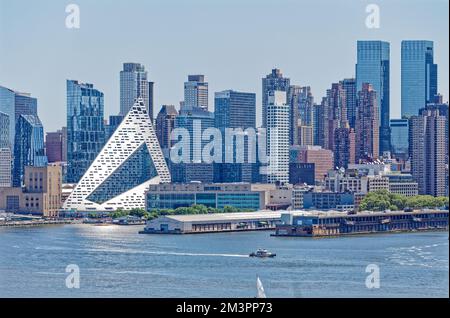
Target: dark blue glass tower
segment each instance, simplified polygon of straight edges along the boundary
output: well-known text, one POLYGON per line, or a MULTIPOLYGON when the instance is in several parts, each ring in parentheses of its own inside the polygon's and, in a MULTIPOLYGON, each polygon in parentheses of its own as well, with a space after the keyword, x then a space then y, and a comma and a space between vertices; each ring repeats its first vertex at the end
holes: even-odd
POLYGON ((215 93, 215 127, 219 129, 222 133, 223 152, 222 163, 216 163, 214 166, 214 182, 254 182, 257 177, 257 166, 256 162, 252 163, 248 163, 248 139, 244 136, 244 142, 242 151, 244 156, 244 162, 237 162, 236 151, 236 142, 234 141, 232 147, 227 148, 225 142, 225 131, 227 127, 233 129, 240 128, 243 132, 248 128, 255 129, 256 125, 256 95, 252 93, 239 92, 230 90, 215 93), (226 152, 232 152, 234 160, 233 162, 226 162, 226 152))
MULTIPOLYGON (((186 129, 190 137, 189 144, 190 151, 189 162, 174 163, 172 160, 169 165, 172 178, 172 182, 179 183, 184 183, 194 181, 198 181, 206 183, 213 183, 213 163, 207 163, 202 160, 202 150, 208 141, 202 140, 202 135, 205 130, 214 126, 214 113, 208 111, 199 107, 194 107, 192 108, 181 108, 179 114, 175 120, 175 129, 179 128, 186 129)), ((178 141, 173 141, 173 144, 177 144, 178 141)))
POLYGON ((67 80, 67 132, 68 144, 67 157, 68 163, 67 182, 72 183, 77 183, 101 150, 105 142, 104 115, 104 98, 103 93, 93 88, 93 84, 84 84, 77 81, 67 80))
POLYGON ((30 94, 26 93, 17 92, 11 89, 1 86, 0 87, 0 111, 1 111, 9 116, 9 134, 11 149, 14 149, 16 123, 21 115, 37 115, 37 99, 30 96, 30 94))
POLYGON ((406 118, 418 115, 420 109, 424 108, 427 103, 431 103, 437 94, 437 66, 433 61, 433 41, 402 41, 401 54, 401 111, 402 117, 406 118))
POLYGON ((379 149, 381 154, 385 151, 390 151, 390 77, 390 43, 381 41, 357 41, 357 48, 356 81, 356 86, 357 92, 361 91, 364 82, 372 85, 377 94, 377 103, 379 110, 380 136, 379 137, 379 149))
POLYGON ((16 126, 14 153, 13 178, 13 186, 18 187, 22 186, 25 166, 30 166, 41 167, 47 165, 47 157, 45 156, 44 143, 44 135, 42 123, 36 115, 21 115, 18 120, 16 126))
POLYGON ((408 119, 390 119, 391 133, 391 145, 392 149, 391 152, 394 158, 405 160, 407 160, 409 155, 409 123, 408 119))

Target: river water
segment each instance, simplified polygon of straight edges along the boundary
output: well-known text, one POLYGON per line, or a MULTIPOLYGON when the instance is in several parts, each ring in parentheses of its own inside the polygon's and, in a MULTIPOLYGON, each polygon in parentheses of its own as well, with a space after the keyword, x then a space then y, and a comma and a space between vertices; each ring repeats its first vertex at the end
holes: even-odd
POLYGON ((182 235, 145 235, 137 233, 143 226, 124 226, 65 225, 29 228, 0 229, 0 297, 240 297, 254 297, 256 293, 256 275, 260 277, 268 297, 449 297, 449 249, 448 232, 384 234, 319 239, 270 237, 270 232, 252 232, 182 235), (67 288, 66 283, 66 266, 75 264, 79 270, 79 288, 67 288), (379 271, 379 288, 366 288, 366 267, 373 263, 379 271), (266 248, 278 255, 272 259, 251 259, 248 254, 260 247, 266 248))

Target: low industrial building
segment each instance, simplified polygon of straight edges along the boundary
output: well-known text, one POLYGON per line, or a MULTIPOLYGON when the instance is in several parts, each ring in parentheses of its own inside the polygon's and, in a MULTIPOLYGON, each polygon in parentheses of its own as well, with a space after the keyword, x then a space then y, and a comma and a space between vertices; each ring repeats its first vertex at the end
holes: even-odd
POLYGON ((298 215, 290 213, 286 213, 281 216, 281 221, 276 227, 275 236, 303 236, 310 237, 331 236, 355 234, 377 233, 403 231, 447 230, 448 230, 448 222, 449 210, 421 210, 410 212, 399 211, 379 212, 371 212, 367 211, 356 213, 334 212, 321 212, 305 213, 298 215))
POLYGON ((294 186, 292 190, 292 200, 291 209, 294 210, 300 210, 304 208, 303 197, 303 195, 313 189, 313 187, 309 186, 294 186))
POLYGON ((146 194, 146 208, 148 211, 165 209, 175 209, 181 207, 189 207, 193 205, 203 205, 208 207, 222 209, 228 205, 235 208, 255 211, 273 207, 287 208, 290 204, 291 200, 291 190, 287 188, 278 187, 274 184, 227 183, 212 183, 208 184, 193 182, 191 183, 170 183, 150 185, 149 189, 146 194))
POLYGON ((398 194, 406 196, 414 196, 418 195, 418 183, 414 179, 411 174, 404 174, 399 173, 395 174, 391 174, 387 175, 389 182, 389 192, 391 193, 398 194))
POLYGON ((56 217, 61 206, 61 185, 62 175, 60 166, 32 167, 26 166, 24 176, 24 187, 10 187, 0 188, 0 210, 11 213, 20 213, 38 215, 46 217, 56 217))
POLYGON ((222 232, 245 231, 266 230, 275 228, 276 223, 280 222, 281 212, 265 211, 259 211, 257 212, 233 213, 203 214, 201 215, 175 215, 161 216, 155 219, 148 221, 142 234, 188 234, 203 233, 222 232))
POLYGON ((325 179, 325 188, 333 192, 343 192, 366 193, 381 190, 389 190, 389 179, 387 176, 380 174, 372 174, 371 171, 352 169, 348 169, 344 171, 340 170, 329 170, 325 179), (366 176, 365 173, 370 173, 366 176))
POLYGON ((274 188, 269 189, 266 193, 267 201, 265 208, 266 209, 274 211, 283 210, 287 210, 291 206, 292 202, 292 185, 288 184, 284 184, 286 185, 281 185, 274 188))
POLYGON ((329 210, 333 209, 338 210, 354 210, 354 194, 350 192, 338 193, 325 191, 321 192, 308 191, 310 192, 303 193, 303 208, 306 209, 329 210))

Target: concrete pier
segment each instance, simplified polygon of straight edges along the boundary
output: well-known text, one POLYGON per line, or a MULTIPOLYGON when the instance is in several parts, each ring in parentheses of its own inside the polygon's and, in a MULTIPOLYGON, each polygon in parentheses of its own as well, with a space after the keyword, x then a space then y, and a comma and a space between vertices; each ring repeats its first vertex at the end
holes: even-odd
POLYGON ((350 214, 343 212, 320 212, 294 216, 288 213, 282 215, 281 222, 276 227, 274 236, 324 237, 331 236, 358 234, 395 232, 420 231, 441 230, 448 230, 448 224, 449 210, 421 210, 410 212, 398 211, 390 212, 361 212, 354 214, 350 214))

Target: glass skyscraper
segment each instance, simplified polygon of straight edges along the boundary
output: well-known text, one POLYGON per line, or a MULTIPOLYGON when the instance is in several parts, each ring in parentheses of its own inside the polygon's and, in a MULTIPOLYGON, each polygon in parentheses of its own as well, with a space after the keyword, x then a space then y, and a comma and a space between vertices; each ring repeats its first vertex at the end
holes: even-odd
POLYGON ((236 149, 238 137, 234 138, 233 146, 226 148, 225 129, 230 128, 234 129, 239 128, 244 132, 248 128, 256 129, 256 94, 253 93, 239 92, 231 90, 224 91, 215 93, 215 127, 221 130, 222 134, 223 154, 222 163, 215 163, 214 167, 215 171, 215 182, 253 182, 256 178, 257 171, 256 158, 253 163, 248 162, 248 140, 245 136, 242 136, 244 140, 243 149, 239 149, 243 157, 243 162, 239 162, 236 149), (226 153, 233 155, 233 162, 226 162, 226 153))
POLYGON ((22 186, 25 167, 26 166, 42 167, 47 165, 47 157, 45 156, 44 141, 44 133, 42 124, 39 118, 35 115, 21 115, 18 120, 16 126, 16 130, 14 152, 13 179, 13 186, 18 187, 22 186))
POLYGON ((94 88, 92 84, 86 84, 71 80, 67 80, 67 135, 68 141, 67 158, 68 162, 67 183, 77 183, 101 150, 105 142, 104 115, 104 96, 102 92, 94 88))
POLYGON ((391 135, 391 152, 394 158, 402 159, 403 160, 407 160, 409 155, 409 123, 408 119, 390 119, 391 135))
POLYGON ((437 65, 433 63, 433 41, 402 41, 401 50, 401 111, 402 117, 407 118, 411 116, 417 116, 420 109, 424 108, 427 103, 433 102, 434 98, 437 94, 437 65))
POLYGON ((32 97, 29 93, 25 93, 15 92, 15 120, 17 121, 20 115, 37 115, 37 99, 32 97))
POLYGON ((105 140, 109 139, 121 123, 124 117, 125 116, 119 115, 110 115, 108 125, 106 125, 105 129, 105 133, 106 137, 105 140))
POLYGON ((9 136, 10 140, 11 150, 14 149, 16 123, 21 115, 37 115, 37 99, 30 96, 30 94, 17 92, 6 87, 0 86, 0 111, 8 115, 9 117, 9 136))
POLYGON ((377 94, 377 103, 379 110, 379 126, 380 124, 379 148, 380 154, 386 151, 390 151, 390 127, 389 129, 390 112, 390 43, 381 41, 357 41, 356 84, 357 92, 361 91, 364 83, 370 83, 377 94))
POLYGON ((120 73, 120 115, 125 116, 134 104, 136 98, 142 98, 147 109, 147 112, 153 122, 153 82, 148 82, 148 74, 144 66, 138 63, 123 63, 123 69, 120 73))
POLYGON ((15 92, 12 90, 2 86, 0 86, 0 111, 7 115, 9 119, 8 128, 9 132, 8 137, 10 141, 10 145, 13 150, 15 131, 15 92))
POLYGON ((256 126, 256 94, 252 93, 241 92, 230 90, 215 93, 215 127, 220 129, 231 128, 240 128, 245 129, 250 127, 255 128, 256 126))
MULTIPOLYGON (((194 181, 209 183, 213 183, 213 163, 207 163, 202 161, 202 149, 210 141, 202 140, 202 135, 205 130, 211 127, 214 127, 214 113, 205 110, 199 107, 195 107, 191 109, 183 108, 180 109, 179 115, 175 119, 175 128, 184 128, 189 134, 190 139, 189 144, 189 149, 190 153, 189 158, 189 162, 184 162, 178 163, 170 162, 170 172, 172 176, 172 182, 178 183, 179 182, 184 183, 194 181)), ((172 141, 174 145, 178 143, 178 141, 172 141)))

